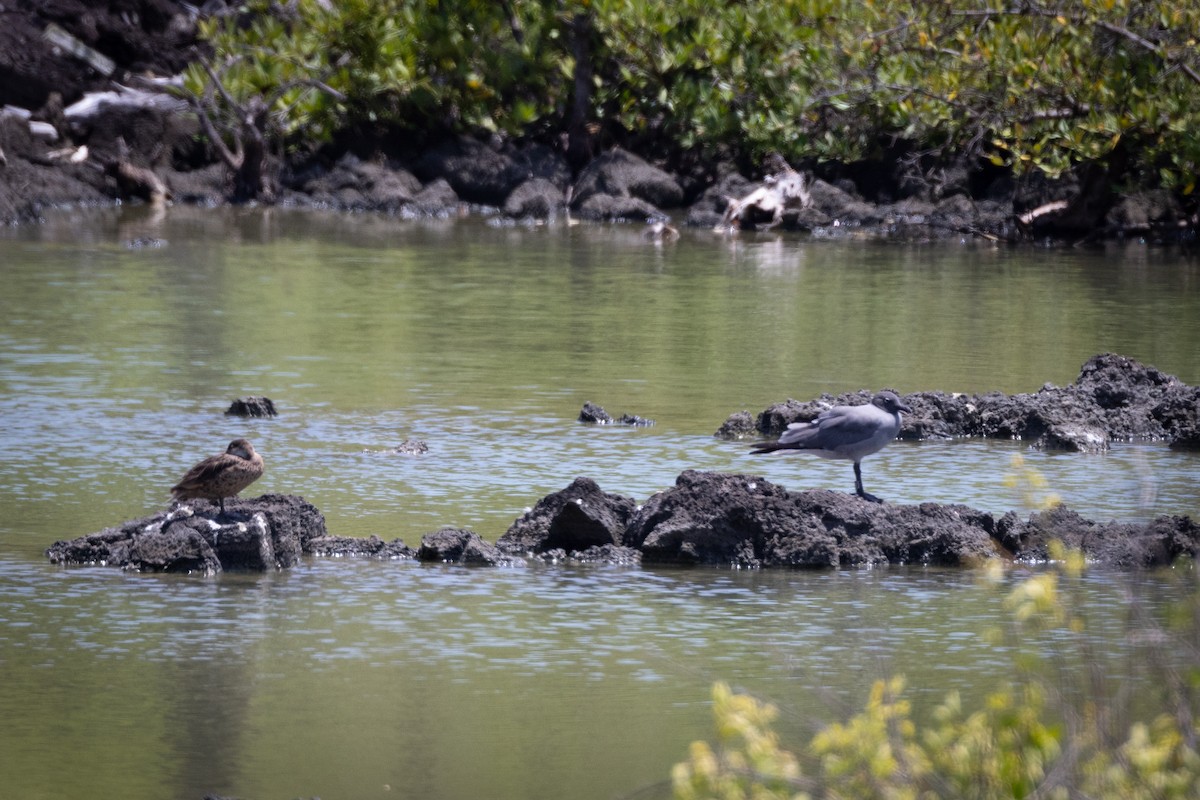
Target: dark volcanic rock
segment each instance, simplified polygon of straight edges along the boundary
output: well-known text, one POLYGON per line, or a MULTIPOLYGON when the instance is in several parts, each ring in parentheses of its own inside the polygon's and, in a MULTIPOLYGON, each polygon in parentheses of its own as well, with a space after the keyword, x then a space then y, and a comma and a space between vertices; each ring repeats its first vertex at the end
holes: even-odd
POLYGON ((37 221, 46 209, 73 206, 98 206, 112 201, 104 189, 104 178, 101 173, 85 164, 52 164, 45 155, 53 146, 34 137, 23 119, 0 112, 0 151, 6 155, 6 163, 0 165, 0 224, 37 221))
POLYGON ((545 178, 533 178, 522 183, 511 192, 504 203, 503 210, 506 215, 520 219, 554 220, 564 205, 563 189, 545 178))
POLYGON ((327 536, 311 539, 308 552, 316 556, 339 557, 362 557, 383 560, 415 560, 418 552, 407 546, 399 539, 386 542, 377 536, 373 535, 366 538, 327 536))
POLYGON ((706 189, 689 209, 685 221, 688 226, 696 227, 713 228, 722 222, 730 201, 743 197, 756 189, 758 185, 739 173, 729 168, 721 167, 719 179, 706 189))
POLYGON ((1109 440, 1104 431, 1096 427, 1068 423, 1064 424, 1051 424, 1034 442, 1035 447, 1052 450, 1068 450, 1080 452, 1102 452, 1109 449, 1109 440))
POLYGON ((997 523, 997 538, 1001 544, 1024 560, 1041 561, 1049 559, 1049 542, 1056 540, 1071 548, 1081 550, 1088 558, 1109 566, 1133 568, 1169 565, 1182 556, 1196 558, 1200 551, 1200 525, 1186 516, 1160 516, 1148 523, 1094 522, 1063 506, 1058 506, 1021 521, 1011 511, 997 523))
POLYGON ((613 221, 649 221, 663 216, 662 211, 647 201, 635 197, 594 194, 575 206, 576 213, 581 219, 594 222, 613 221))
POLYGON ((534 508, 515 521, 496 544, 503 553, 522 555, 560 549, 568 553, 613 545, 621 545, 628 523, 635 511, 636 503, 628 497, 603 492, 595 481, 580 477, 567 487, 540 500, 534 508))
POLYGON ((683 190, 672 176, 632 154, 619 148, 614 148, 591 162, 580 174, 575 185, 572 207, 582 218, 595 220, 616 219, 648 219, 663 215, 660 209, 677 207, 683 199, 683 190))
POLYGON ((1200 450, 1200 422, 1187 422, 1176 427, 1174 437, 1170 443, 1171 448, 1177 449, 1200 450))
POLYGON ((1172 224, 1186 215, 1180 205, 1179 199, 1165 189, 1153 189, 1120 198, 1105 215, 1105 227, 1113 232, 1127 235, 1132 233, 1149 232, 1172 224))
POLYGON ((1021 438, 1045 447, 1064 443, 1072 449, 1096 450, 1105 448, 1096 440, 1156 440, 1170 438, 1186 424, 1200 420, 1200 390, 1183 384, 1179 379, 1129 358, 1114 354, 1101 354, 1084 364, 1076 381, 1065 389, 1047 385, 1036 393, 1007 396, 992 393, 976 400, 980 415, 979 433, 985 436, 1021 438), (1072 430, 1082 433, 1083 447, 1078 446, 1079 434, 1070 434, 1072 430))
POLYGON ((294 204, 349 210, 366 210, 397 213, 416 208, 424 188, 419 180, 408 171, 361 159, 348 153, 327 169, 315 167, 293 180, 290 188, 303 194, 289 200, 294 204))
POLYGON ((412 214, 434 217, 449 217, 458 215, 462 210, 462 204, 459 198, 448 181, 443 178, 438 178, 428 184, 417 194, 411 207, 406 207, 405 212, 412 214))
POLYGON ((518 563, 505 558, 493 545, 485 541, 476 533, 470 530, 447 527, 424 536, 416 556, 420 561, 487 566, 508 565, 518 563))
POLYGON ((483 142, 464 136, 447 141, 426 152, 414 167, 416 176, 427 183, 439 178, 446 180, 457 195, 468 201, 494 206, 501 206, 512 191, 529 176, 514 159, 483 142))
POLYGON ((517 216, 545 217, 550 215, 533 213, 536 209, 524 206, 536 194, 543 198, 553 198, 555 209, 561 202, 564 188, 570 180, 570 173, 565 160, 560 154, 544 146, 534 144, 521 148, 487 143, 465 135, 442 143, 423 154, 414 166, 414 173, 425 182, 444 179, 457 195, 468 202, 503 208, 518 189, 532 180, 539 181, 525 188, 525 196, 513 200, 517 216))
POLYGON ((419 456, 429 452, 429 446, 424 440, 406 440, 397 445, 386 449, 378 450, 364 449, 363 452, 369 454, 396 455, 419 456))
POLYGON ((613 421, 612 417, 608 414, 604 408, 588 400, 582 408, 578 418, 579 422, 590 424, 608 424, 613 421))
POLYGON ((1159 517, 1147 523, 1093 522, 1062 506, 1021 520, 1012 511, 1001 518, 965 506, 928 503, 908 506, 870 503, 852 495, 825 490, 791 492, 755 476, 687 471, 679 476, 674 487, 650 498, 629 523, 623 545, 641 550, 643 563, 701 564, 743 567, 824 567, 881 564, 972 565, 997 556, 1037 562, 1047 559, 1052 539, 1081 550, 1090 561, 1121 568, 1169 565, 1182 556, 1196 557, 1200 550, 1200 526, 1188 517, 1159 517))
POLYGON ((900 439, 948 439, 970 430, 978 414, 972 398, 959 394, 949 394, 938 392, 924 392, 905 396, 904 401, 913 411, 904 415, 900 439))
POLYGON ((295 495, 265 495, 255 499, 226 498, 226 513, 222 515, 215 504, 199 501, 182 504, 170 512, 163 512, 69 541, 57 541, 46 552, 52 562, 64 564, 101 564, 139 571, 196 572, 210 574, 232 569, 266 571, 294 566, 311 541, 326 535, 324 516, 313 506, 295 495))
POLYGON ((7 3, 0 5, 0 105, 11 104, 35 109, 41 107, 52 93, 58 92, 69 105, 86 91, 110 88, 112 80, 128 86, 131 72, 171 76, 184 70, 195 41, 196 27, 183 3, 172 0, 114 0, 101 4, 84 0, 40 0, 36 2, 7 3), (51 22, 113 61, 114 72, 107 76, 53 44, 42 33, 51 22))
POLYGON ((992 556, 996 550, 989 534, 994 522, 989 515, 961 506, 896 506, 871 503, 857 497, 824 490, 792 493, 759 477, 687 471, 680 475, 674 487, 648 500, 629 525, 624 544, 641 549, 645 562, 717 564, 745 567, 788 566, 826 567, 883 563, 912 564, 971 564, 992 556))
MULTIPOLYGON (((914 413, 904 415, 900 439, 919 439, 970 436, 1024 440, 1039 448, 1097 452, 1107 449, 1111 440, 1179 440, 1185 444, 1200 426, 1200 387, 1187 386, 1177 378, 1124 356, 1102 353, 1085 362, 1076 381, 1068 387, 1044 386, 1036 393, 965 395, 925 391, 901 396, 914 413)), ((755 428, 764 436, 777 436, 792 422, 809 421, 831 405, 868 403, 871 393, 862 390, 833 397, 827 394, 807 403, 789 399, 766 408, 758 417, 755 428)), ((725 426, 714 435, 729 438, 725 426)))
POLYGON ((641 554, 638 550, 618 545, 591 546, 585 550, 568 552, 560 548, 548 550, 535 555, 535 559, 548 564, 564 563, 614 566, 636 566, 641 564, 641 554))
POLYGON ((809 188, 812 200, 812 207, 826 215, 840 226, 856 227, 880 219, 883 214, 876 206, 848 193, 841 188, 821 180, 815 180, 809 188))
POLYGON ((589 401, 583 405, 577 421, 588 424, 614 424, 634 426, 652 426, 656 423, 653 420, 626 413, 615 419, 609 415, 603 407, 589 401))
POLYGON ((753 416, 747 411, 743 410, 730 415, 714 435, 719 438, 732 440, 739 439, 755 434, 757 430, 753 416))
POLYGON ((275 417, 278 413, 272 400, 266 397, 250 396, 250 397, 235 399, 225 412, 225 416, 254 417, 258 418, 275 417))

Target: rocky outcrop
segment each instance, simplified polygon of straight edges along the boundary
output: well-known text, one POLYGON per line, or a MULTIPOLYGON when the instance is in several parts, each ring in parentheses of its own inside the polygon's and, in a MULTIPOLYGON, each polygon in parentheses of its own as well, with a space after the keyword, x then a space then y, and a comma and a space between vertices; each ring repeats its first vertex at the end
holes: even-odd
POLYGON ((575 183, 571 207, 581 218, 594 221, 621 220, 647 220, 665 216, 664 210, 678 207, 683 202, 683 190, 674 177, 634 155, 619 148, 615 148, 598 157, 583 169, 575 183))
POLYGON ((547 562, 702 565, 744 568, 789 567, 818 568, 881 565, 973 566, 991 559, 1045 561, 1053 539, 1078 549, 1094 562, 1121 568, 1161 566, 1200 553, 1200 527, 1188 517, 1160 517, 1148 522, 1094 522, 1062 506, 1022 519, 1012 512, 999 517, 963 505, 930 503, 902 505, 872 503, 853 495, 825 490, 791 492, 757 476, 684 471, 672 486, 638 506, 631 498, 606 493, 591 479, 578 478, 563 490, 548 495, 512 525, 496 546, 503 552, 547 562))
POLYGON ((674 485, 639 506, 632 498, 604 492, 594 480, 580 477, 562 490, 546 496, 516 521, 494 546, 471 530, 447 527, 425 535, 416 551, 396 539, 329 537, 321 512, 297 496, 268 495, 252 500, 228 499, 224 516, 206 503, 194 503, 49 547, 46 554, 54 564, 107 564, 131 570, 213 574, 232 569, 266 571, 294 566, 302 554, 477 566, 521 566, 533 562, 619 565, 664 564, 756 568, 778 567, 809 568, 894 565, 974 566, 991 559, 1045 561, 1055 540, 1077 549, 1093 562, 1120 568, 1158 567, 1200 553, 1200 525, 1187 516, 1162 516, 1146 522, 1095 522, 1061 506, 1022 519, 1012 511, 999 517, 962 505, 927 503, 912 505, 879 504, 830 490, 791 492, 758 476, 690 471, 680 474, 674 485))
POLYGON ((519 148, 486 142, 464 136, 444 142, 423 153, 414 163, 413 172, 421 180, 427 183, 439 178, 445 180, 453 191, 466 202, 495 207, 502 207, 517 189, 531 180, 539 180, 557 186, 564 186, 570 181, 570 171, 563 156, 547 147, 535 144, 519 148))
POLYGON ((423 184, 407 170, 360 159, 348 152, 327 168, 312 166, 292 176, 287 185, 296 194, 287 196, 291 205, 396 213, 423 203, 423 184))
POLYGON ((518 185, 506 198, 502 210, 505 215, 514 219, 555 220, 565 208, 563 187, 543 178, 532 178, 518 185))
POLYGON ((229 570, 267 571, 295 566, 303 552, 310 552, 312 541, 326 536, 324 516, 301 497, 290 495, 265 495, 255 499, 226 498, 224 514, 206 500, 182 504, 171 510, 135 520, 72 540, 56 542, 46 551, 50 561, 61 564, 101 564, 136 571, 214 574, 229 570))
POLYGON ((497 543, 497 548, 505 553, 516 556, 561 551, 569 556, 597 547, 618 547, 623 544, 626 528, 637 506, 631 498, 603 492, 593 479, 579 477, 564 489, 546 496, 529 511, 515 521, 497 543))
POLYGON ((827 567, 881 564, 971 565, 998 555, 994 521, 988 514, 962 506, 931 504, 908 506, 872 503, 855 496, 824 490, 793 493, 755 476, 686 471, 679 476, 674 487, 654 496, 641 507, 626 531, 624 543, 641 551, 644 563, 705 564, 744 567, 827 567))
MULTIPOLYGON (((901 396, 914 412, 904 415, 901 439, 922 439, 973 436, 1024 440, 1040 448, 1095 452, 1107 449, 1111 441, 1160 440, 1186 447, 1200 427, 1200 387, 1189 386, 1173 376, 1129 358, 1114 354, 1101 354, 1084 363, 1077 381, 1066 387, 1045 386, 1037 392, 1008 395, 997 392, 978 395, 919 392, 901 396)), ((752 426, 747 426, 747 412, 736 412, 714 434, 723 438, 741 438, 749 435, 776 436, 792 422, 809 421, 831 405, 866 403, 872 394, 867 390, 836 396, 824 395, 808 403, 791 400, 775 404, 761 412, 752 426)))
POLYGON ((1076 512, 1064 506, 1058 506, 1021 520, 1011 511, 997 522, 997 541, 1008 550, 1031 562, 1042 562, 1050 558, 1050 543, 1056 541, 1082 552, 1092 561, 1117 568, 1137 568, 1169 565, 1182 557, 1196 558, 1200 551, 1200 525, 1186 516, 1160 516, 1146 523, 1097 522, 1083 518, 1076 512))

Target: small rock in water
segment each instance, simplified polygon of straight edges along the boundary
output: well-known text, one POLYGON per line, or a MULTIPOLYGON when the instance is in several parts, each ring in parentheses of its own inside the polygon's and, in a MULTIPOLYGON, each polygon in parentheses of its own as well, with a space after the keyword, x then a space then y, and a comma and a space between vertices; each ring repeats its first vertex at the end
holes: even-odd
POLYGON ((739 439, 757 433, 754 417, 746 410, 731 414, 714 434, 716 438, 731 440, 739 439))
POLYGON ((613 420, 611 416, 600 406, 589 401, 584 404, 578 418, 578 422, 593 424, 610 424, 613 420))
POLYGON ((429 447, 427 443, 422 440, 405 440, 398 445, 393 447, 381 450, 363 449, 364 453, 372 454, 395 455, 405 455, 416 456, 429 452, 429 447))
POLYGON ((266 397, 251 396, 234 400, 229 408, 225 413, 226 416, 257 417, 276 417, 278 413, 272 400, 266 397))
POLYGON ((635 426, 651 426, 655 424, 653 420, 648 419, 635 415, 623 414, 618 418, 614 419, 606 412, 604 408, 589 401, 585 403, 578 417, 579 422, 590 424, 617 424, 635 426))
POLYGON ((167 246, 167 240, 154 237, 141 237, 126 241, 125 245, 127 249, 135 250, 149 248, 159 248, 167 246))
POLYGON ((500 553, 495 546, 484 540, 475 532, 468 529, 445 527, 432 533, 424 535, 416 555, 419 561, 481 566, 523 566, 524 562, 518 559, 511 559, 500 553))

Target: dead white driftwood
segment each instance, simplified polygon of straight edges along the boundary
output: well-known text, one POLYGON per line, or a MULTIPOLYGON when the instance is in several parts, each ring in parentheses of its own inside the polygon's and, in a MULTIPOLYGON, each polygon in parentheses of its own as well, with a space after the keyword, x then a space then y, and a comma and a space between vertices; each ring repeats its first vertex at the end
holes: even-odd
POLYGON ((56 24, 50 22, 43 32, 43 37, 56 48, 69 54, 85 62, 100 74, 105 77, 111 76, 116 67, 115 61, 88 46, 56 24))
MULTIPOLYGON (((64 109, 64 117, 73 124, 89 122, 112 107, 121 107, 133 109, 153 109, 169 112, 177 112, 187 109, 187 102, 160 91, 149 91, 115 84, 116 90, 86 93, 83 98, 64 109)), ((159 82, 165 86, 175 85, 171 81, 182 81, 178 78, 159 82)))
POLYGON ((721 231, 740 228, 746 225, 757 225, 760 220, 768 220, 761 228, 765 230, 775 227, 783 221, 783 215, 787 210, 808 208, 813 202, 808 188, 809 177, 782 162, 783 171, 765 176, 760 187, 740 199, 729 198, 727 208, 717 229, 721 231))

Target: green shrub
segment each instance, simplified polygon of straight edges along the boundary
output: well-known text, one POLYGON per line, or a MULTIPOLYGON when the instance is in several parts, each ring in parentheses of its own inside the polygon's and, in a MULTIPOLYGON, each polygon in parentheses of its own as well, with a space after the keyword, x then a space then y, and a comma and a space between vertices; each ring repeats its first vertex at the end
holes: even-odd
MULTIPOLYGON (((1037 658, 1022 659, 1017 671, 1021 679, 991 692, 978 710, 965 711, 958 693, 950 693, 925 722, 917 723, 903 694, 905 681, 898 677, 875 682, 864 711, 845 722, 828 725, 796 753, 781 747, 771 728, 777 710, 718 683, 713 692, 718 747, 694 742, 687 760, 675 766, 672 777, 679 800, 762 798, 854 798, 858 800, 913 800, 944 797, 986 800, 1005 798, 1190 798, 1200 784, 1200 660, 1181 673, 1162 662, 1147 665, 1159 676, 1160 708, 1123 726, 1126 712, 1105 696, 1081 696, 1076 705, 1061 705, 1071 694, 1053 678, 1052 666, 1037 658), (1046 700, 1058 697, 1058 707, 1046 700)), ((1059 589, 1061 578, 1075 575, 1084 567, 1079 555, 1056 548, 1057 567, 1019 583, 1004 601, 1014 620, 1014 644, 1026 636, 1052 632, 1066 642, 1086 627, 1059 589)), ((1175 643, 1197 638, 1196 593, 1193 587, 1175 643)))
MULTIPOLYGON (((1001 3, 994 0, 749 0, 732 4, 696 0, 530 0, 526 2, 379 0, 294 0, 286 14, 268 0, 248 0, 239 16, 203 22, 201 32, 212 48, 212 70, 235 103, 257 93, 271 98, 280 132, 319 140, 342 128, 371 124, 425 131, 490 131, 552 138, 583 119, 612 140, 652 142, 661 150, 727 153, 756 159, 773 150, 788 158, 848 161, 873 157, 892 142, 905 142, 934 160, 957 155, 1054 175, 1088 162, 1190 194, 1200 168, 1200 5, 1159 0, 1074 0, 1068 3, 1001 3)), ((224 103, 208 71, 196 66, 189 75, 190 91, 224 103)))

